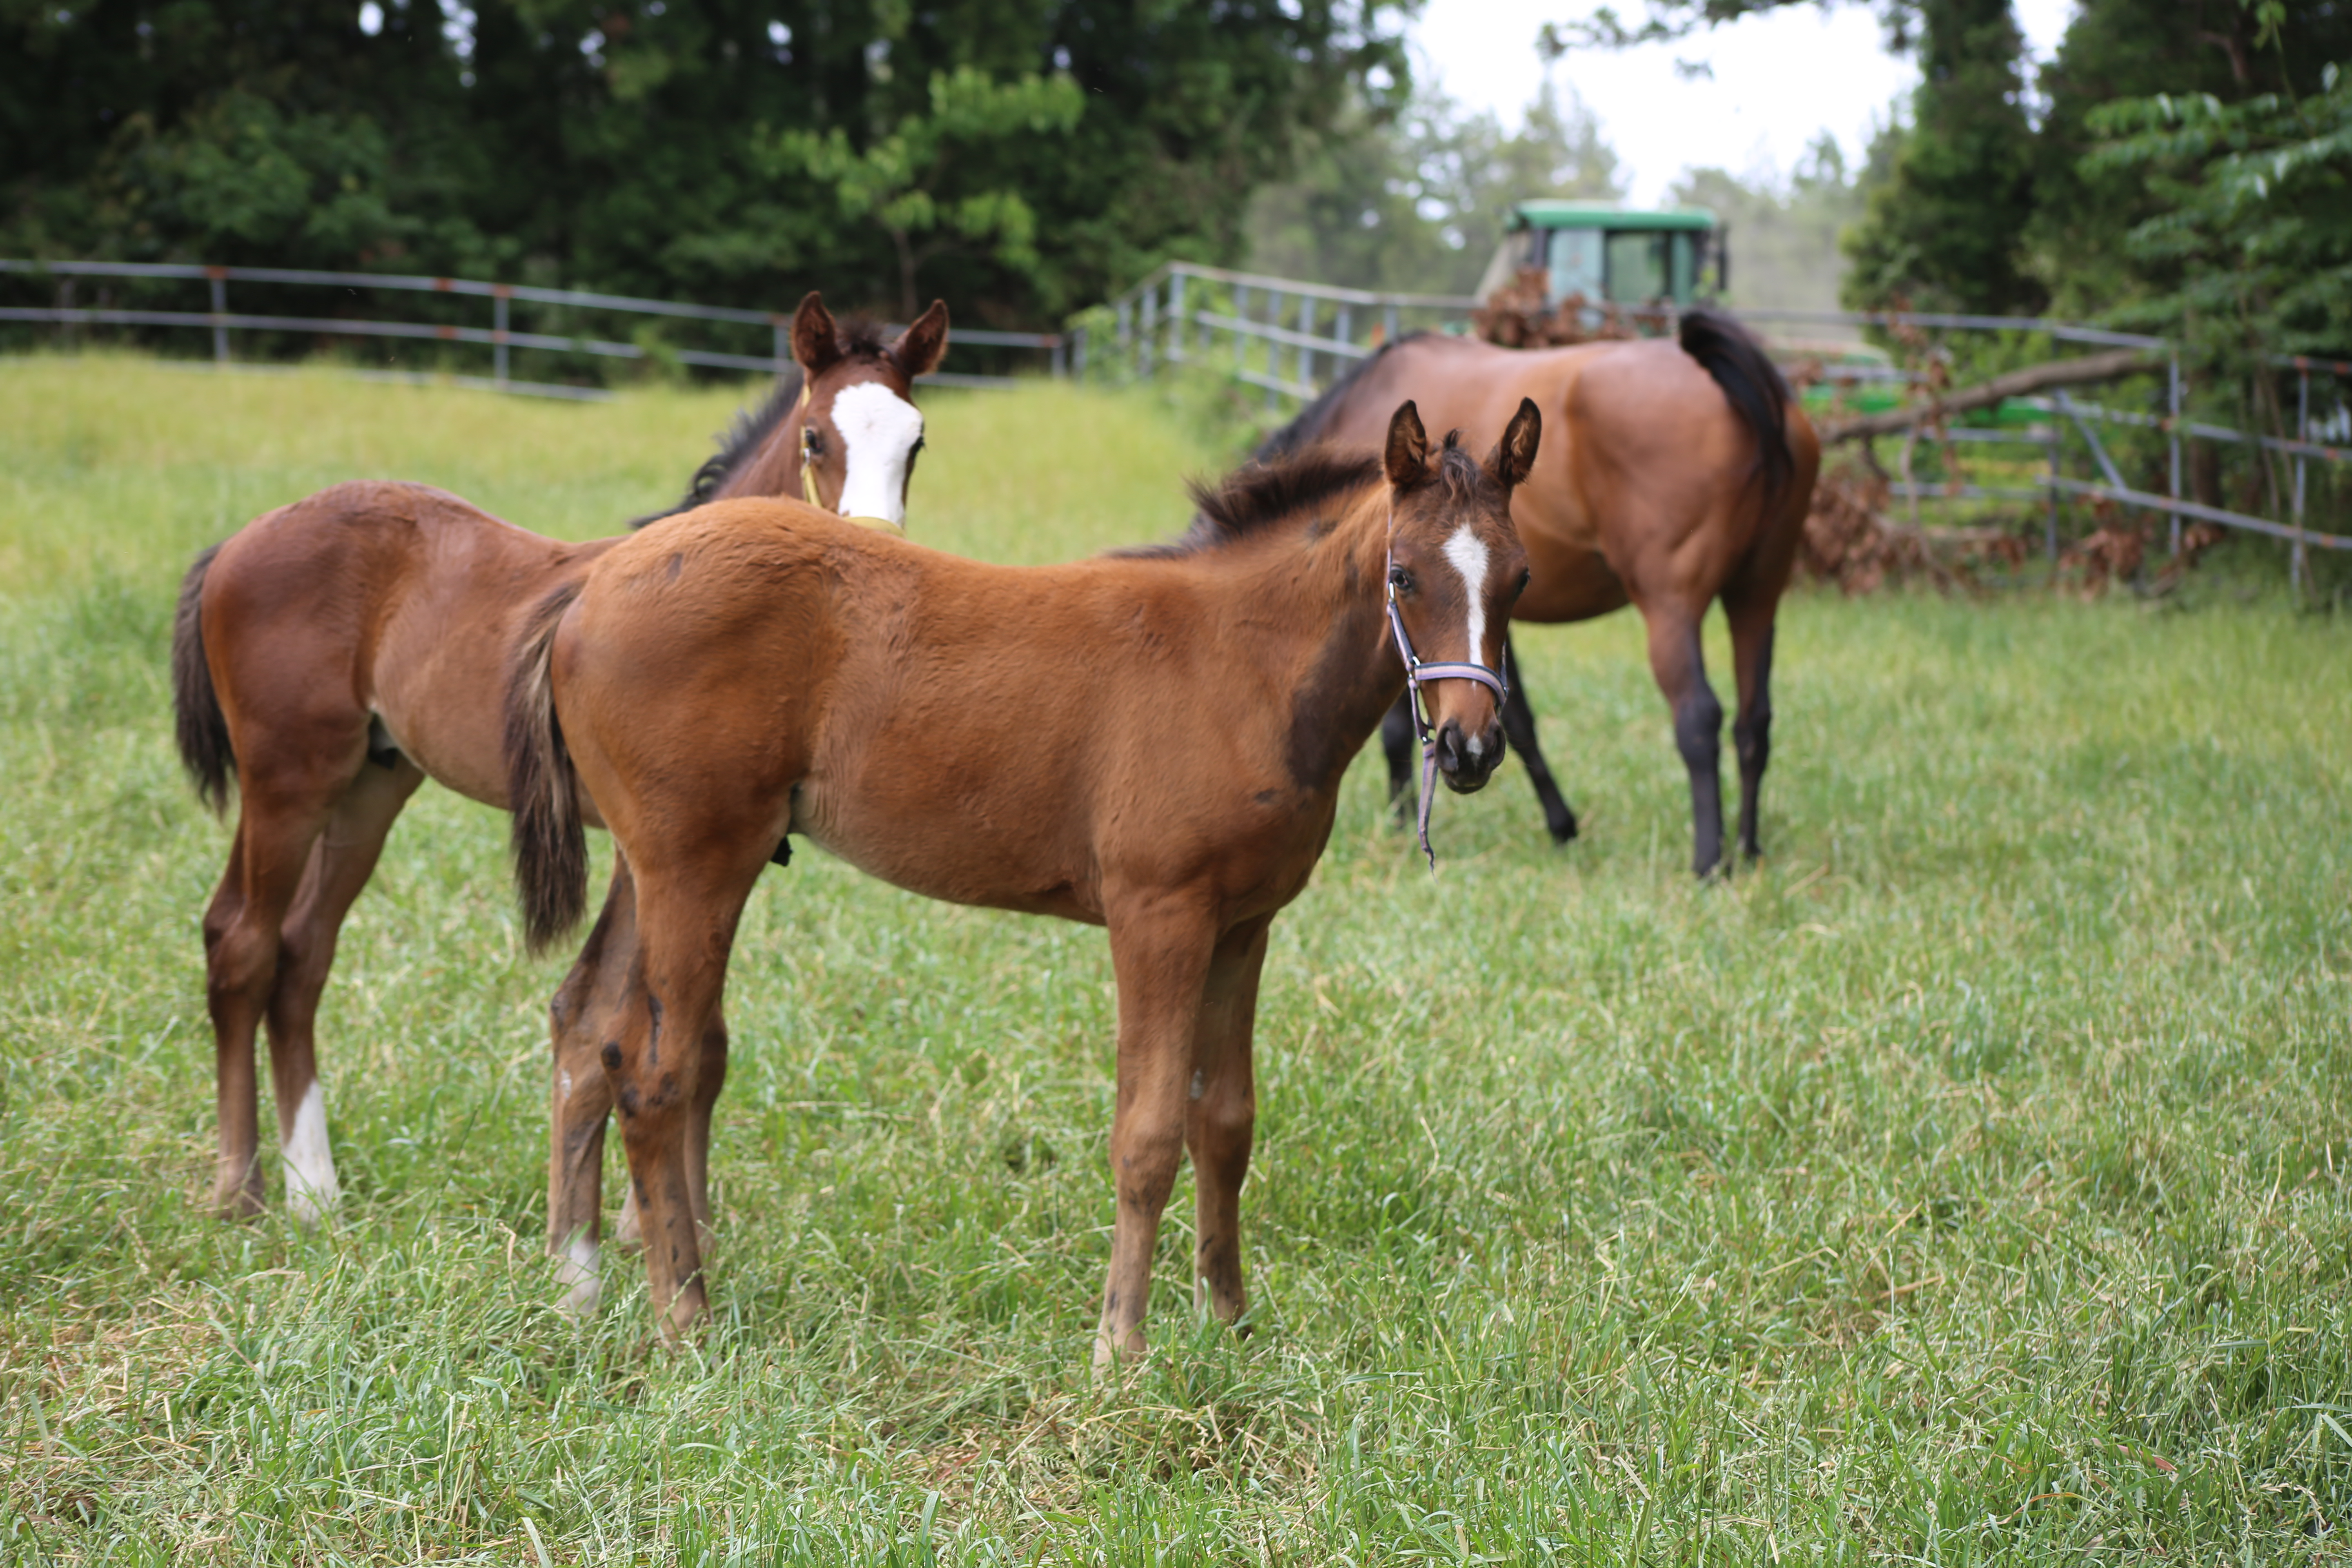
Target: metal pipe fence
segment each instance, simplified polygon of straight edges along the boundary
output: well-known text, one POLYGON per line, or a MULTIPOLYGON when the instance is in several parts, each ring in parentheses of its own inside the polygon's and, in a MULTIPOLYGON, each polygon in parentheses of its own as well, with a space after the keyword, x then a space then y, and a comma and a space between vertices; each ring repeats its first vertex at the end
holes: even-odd
MULTIPOLYGON (((2178 554, 2184 518, 2289 542, 2291 582, 2301 587, 2312 549, 2352 550, 2352 534, 2311 528, 2312 464, 2334 476, 2352 463, 2352 446, 2314 439, 2322 424, 2342 426, 2352 442, 2352 363, 2275 355, 2270 368, 2295 378, 2295 425, 2291 437, 2242 430, 2188 416, 2180 354, 2166 339, 2063 321, 1930 312, 1864 312, 1757 310, 1739 313, 1749 323, 1877 328, 1900 332, 2035 334, 2057 344, 2141 349, 2161 362, 2137 374, 2160 378, 2160 414, 2089 402, 2067 394, 2007 399, 2006 410, 2044 416, 2019 429, 1941 424, 1920 445, 1959 447, 2025 446, 2039 449, 2038 474, 1971 477, 1961 471, 1895 484, 1894 493, 1904 500, 2041 500, 2044 504, 2044 544, 2053 562, 2060 552, 2060 503, 2069 499, 2109 503, 2166 517, 2170 550, 2178 554), (2216 443, 2292 462, 2287 480, 2270 487, 2284 502, 2282 518, 2197 501, 2184 493, 2184 464, 2189 442, 2216 443), (2152 433, 2162 438, 2163 490, 2131 484, 2095 426, 2101 424, 2152 433), (2067 476, 2064 459, 2077 446, 2098 471, 2095 480, 2067 476), (2314 402, 2314 376, 2321 377, 2323 411, 2314 402)), ((1166 264, 1071 331, 1074 362, 1081 377, 1148 378, 1168 367, 1197 363, 1265 392, 1269 413, 1285 398, 1311 401, 1352 364, 1412 329, 1462 331, 1481 300, 1468 296, 1374 292, 1177 262, 1166 264), (1110 324, 1112 342, 1089 347, 1090 323, 1110 324)), ((1826 363, 1807 366, 1833 389, 1919 384, 1920 374, 1897 365, 1826 363)), ((1671 323, 1671 306, 1647 312, 1671 323)))
MULTIPOLYGON (((282 268, 76 260, 0 259, 0 275, 58 279, 58 303, 48 306, 0 306, 0 321, 69 328, 89 326, 163 327, 207 331, 215 363, 233 363, 231 332, 278 332, 315 338, 432 342, 489 348, 490 377, 463 378, 502 391, 560 396, 600 395, 598 389, 567 383, 519 380, 512 373, 515 350, 623 361, 663 359, 698 368, 778 374, 790 361, 791 313, 453 278, 282 268), (231 283, 278 288, 383 291, 490 301, 488 324, 230 310, 227 290, 231 283), (585 333, 516 330, 511 316, 518 302, 554 314, 597 312, 715 324, 740 341, 746 327, 764 333, 764 353, 625 341, 585 333), (206 310, 75 306, 72 302, 75 279, 118 279, 145 284, 201 281, 208 287, 206 310)), ((1068 374, 1066 335, 959 328, 951 330, 950 352, 965 345, 1042 353, 1047 374, 1068 374)), ((920 378, 925 384, 971 387, 1011 386, 1018 377, 943 371, 920 378)))

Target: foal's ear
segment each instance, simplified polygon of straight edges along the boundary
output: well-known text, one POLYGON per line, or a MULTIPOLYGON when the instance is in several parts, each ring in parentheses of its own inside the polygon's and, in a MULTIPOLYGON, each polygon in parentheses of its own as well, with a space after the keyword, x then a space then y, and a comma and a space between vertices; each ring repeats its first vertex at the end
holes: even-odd
POLYGON ((936 300, 885 352, 910 381, 935 371, 948 349, 949 314, 943 300, 936 300))
POLYGON ((794 316, 792 338, 793 356, 811 382, 822 375, 843 357, 837 341, 835 321, 824 304, 820 291, 811 290, 801 302, 794 316))
POLYGON ((1428 439, 1414 402, 1408 399, 1394 412, 1387 435, 1384 452, 1384 469, 1390 483, 1399 489, 1410 488, 1427 476, 1428 439))
POLYGON ((1525 481, 1530 472, 1537 456, 1540 434, 1540 414, 1532 399, 1523 397, 1519 409, 1512 418, 1495 449, 1489 454, 1485 466, 1507 492, 1525 481))

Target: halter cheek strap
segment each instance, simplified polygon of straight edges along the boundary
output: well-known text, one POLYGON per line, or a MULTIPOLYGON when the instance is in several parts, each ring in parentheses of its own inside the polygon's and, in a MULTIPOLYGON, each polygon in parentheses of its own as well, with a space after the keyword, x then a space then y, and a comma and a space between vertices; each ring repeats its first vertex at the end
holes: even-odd
POLYGON ((1484 685, 1493 692, 1498 704, 1507 700, 1508 686, 1505 676, 1482 665, 1469 662, 1423 661, 1418 658, 1402 622, 1395 585, 1392 551, 1384 572, 1386 612, 1394 644, 1406 670, 1409 709, 1423 749, 1418 799, 1418 839, 1433 873, 1435 858, 1428 837, 1436 767, 1435 729, 1426 715, 1423 689, 1425 683, 1444 679, 1465 679, 1484 685))
MULTIPOLYGON (((800 474, 803 496, 806 503, 820 510, 827 510, 821 500, 813 447, 815 432, 804 420, 805 412, 811 400, 811 389, 805 379, 794 414, 804 416, 801 429, 800 474)), ((844 514, 845 521, 903 535, 903 527, 885 518, 844 514)))

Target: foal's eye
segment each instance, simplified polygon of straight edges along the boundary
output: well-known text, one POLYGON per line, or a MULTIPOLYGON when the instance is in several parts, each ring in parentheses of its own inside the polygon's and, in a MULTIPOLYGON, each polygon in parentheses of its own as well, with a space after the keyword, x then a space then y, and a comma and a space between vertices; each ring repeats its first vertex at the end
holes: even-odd
POLYGON ((1518 592, 1523 593, 1531 582, 1531 570, 1524 567, 1518 575, 1517 586, 1518 592))
POLYGON ((1391 566, 1389 575, 1389 584, 1392 590, 1401 595, 1412 593, 1414 580, 1410 571, 1402 566, 1391 566))
POLYGON ((804 426, 803 433, 802 446, 804 455, 811 458, 822 458, 826 447, 823 432, 814 426, 804 426))

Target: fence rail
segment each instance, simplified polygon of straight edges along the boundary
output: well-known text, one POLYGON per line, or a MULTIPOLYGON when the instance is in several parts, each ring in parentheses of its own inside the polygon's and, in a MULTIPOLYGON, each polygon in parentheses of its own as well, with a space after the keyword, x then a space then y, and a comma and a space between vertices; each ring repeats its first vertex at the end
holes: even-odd
MULTIPOLYGON (((2310 464, 2336 469, 2352 463, 2352 447, 2314 440, 2313 377, 2333 378, 2337 419, 2351 403, 2352 363, 2283 355, 2271 358, 2273 369, 2294 374, 2297 396, 2293 437, 2245 431, 2187 417, 2180 355, 2166 339, 2058 320, 1927 312, 1864 312, 1757 310, 1741 313, 1750 323, 2040 334, 2062 344, 2144 350, 2163 359, 2151 373, 2162 377, 2162 414, 2112 407, 2068 395, 2013 397, 2007 405, 2046 416, 2027 430, 2000 431, 1948 426, 1933 437, 1958 446, 2011 443, 2041 447, 2047 470, 2031 482, 1978 484, 1955 472, 1941 481, 1904 479, 1894 491, 1905 499, 2039 499, 2045 503, 2045 545, 2053 561, 2059 552, 2059 507, 2063 497, 2100 500, 2168 516, 2171 549, 2178 553, 2184 518, 2289 541, 2291 581, 2301 586, 2309 549, 2352 550, 2352 536, 2307 527, 2310 464), (2289 460, 2293 468, 2282 520, 2200 502, 2184 494, 2184 442, 2221 442, 2289 460), (2094 426, 2103 424, 2153 431, 2165 437, 2166 488, 2161 493, 2129 484, 2094 426), (2066 451, 2078 443, 2099 473, 2094 481, 2063 472, 2066 451)), ((1164 265, 1071 331, 1075 374, 1148 378, 1174 364, 1202 363, 1265 393, 1269 413, 1286 397, 1304 401, 1318 395, 1339 372, 1415 326, 1459 331, 1480 300, 1465 296, 1374 292, 1178 262, 1164 265)), ((1830 364, 1818 367, 1821 379, 1836 386, 1916 382, 1915 374, 1886 364, 1830 364)))
MULTIPOLYGON (((215 363, 232 363, 230 332, 260 331, 309 333, 321 336, 441 342, 488 347, 492 352, 491 387, 503 391, 578 397, 592 391, 567 384, 519 381, 511 375, 511 350, 523 349, 624 360, 663 357, 699 368, 779 374, 790 361, 791 313, 446 277, 200 265, 0 258, 0 274, 60 279, 60 302, 53 307, 0 307, 0 321, 75 326, 118 325, 209 330, 215 363), (226 291, 231 283, 281 287, 373 289, 490 300, 492 309, 488 326, 447 322, 230 311, 226 291), (767 329, 765 354, 642 344, 580 334, 522 331, 511 326, 511 305, 516 303, 767 329), (70 302, 73 280, 85 278, 205 282, 211 309, 203 311, 77 307, 70 302)), ((1040 351, 1052 375, 1067 374, 1067 339, 1062 334, 955 328, 950 344, 1040 351)), ((920 379, 926 384, 971 387, 1013 385, 1016 377, 937 371, 920 379)))

